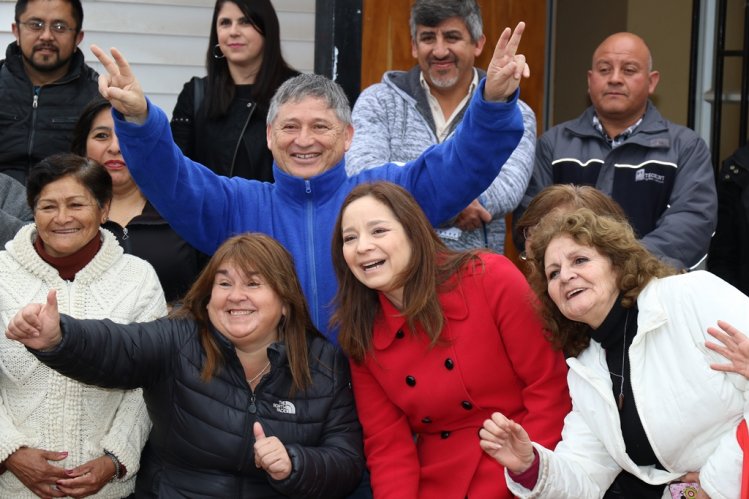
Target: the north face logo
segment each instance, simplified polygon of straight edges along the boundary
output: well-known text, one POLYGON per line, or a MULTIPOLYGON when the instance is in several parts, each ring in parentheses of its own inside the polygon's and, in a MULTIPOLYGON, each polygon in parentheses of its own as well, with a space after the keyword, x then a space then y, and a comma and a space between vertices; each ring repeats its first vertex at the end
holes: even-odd
POLYGON ((282 400, 276 403, 273 403, 273 407, 280 413, 289 414, 295 414, 296 412, 295 407, 293 403, 289 401, 284 401, 282 400))

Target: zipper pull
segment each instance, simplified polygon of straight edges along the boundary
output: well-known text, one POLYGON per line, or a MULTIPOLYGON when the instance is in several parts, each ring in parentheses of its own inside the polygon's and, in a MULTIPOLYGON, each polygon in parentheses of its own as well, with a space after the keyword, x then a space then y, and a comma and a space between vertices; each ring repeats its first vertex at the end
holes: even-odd
POLYGON ((257 408, 255 402, 255 397, 254 393, 253 393, 250 400, 250 404, 248 408, 248 412, 251 414, 256 414, 257 410, 257 408))
POLYGON ((311 192, 311 185, 309 180, 305 180, 305 190, 306 194, 310 194, 311 192))
POLYGON ((129 235, 127 227, 124 227, 123 230, 123 235, 122 237, 123 241, 128 239, 129 237, 129 235))
POLYGON ((35 93, 32 104, 32 108, 36 109, 38 106, 38 94, 35 93))

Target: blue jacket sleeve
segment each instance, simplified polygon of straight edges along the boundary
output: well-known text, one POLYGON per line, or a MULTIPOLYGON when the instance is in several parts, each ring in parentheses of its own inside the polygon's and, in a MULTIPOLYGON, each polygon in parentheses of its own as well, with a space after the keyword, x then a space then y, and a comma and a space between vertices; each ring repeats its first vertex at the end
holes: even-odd
POLYGON ((163 111, 148 101, 148 117, 143 126, 126 122, 121 114, 113 110, 115 129, 125 159, 131 174, 142 192, 178 234, 194 247, 207 254, 212 254, 225 239, 239 232, 258 230, 253 225, 258 218, 259 207, 265 204, 262 198, 263 184, 256 181, 218 176, 206 167, 187 158, 173 140, 169 123, 163 111))
POLYGON ((436 226, 456 215, 489 187, 522 138, 524 129, 522 116, 517 104, 518 91, 505 103, 489 102, 483 98, 484 83, 483 79, 472 99, 463 119, 450 139, 429 148, 418 158, 402 167, 392 164, 358 173, 357 180, 364 181, 387 180, 401 185, 412 193, 432 224, 436 226))

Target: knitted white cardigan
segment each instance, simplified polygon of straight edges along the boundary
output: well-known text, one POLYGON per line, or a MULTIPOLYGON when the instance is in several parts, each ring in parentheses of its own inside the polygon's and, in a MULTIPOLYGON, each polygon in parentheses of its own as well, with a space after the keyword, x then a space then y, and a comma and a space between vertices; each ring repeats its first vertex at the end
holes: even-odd
MULTIPOLYGON (((93 498, 121 498, 133 492, 141 451, 150 431, 150 422, 140 390, 125 391, 104 389, 79 383, 61 375, 42 364, 20 344, 0 334, 0 463, 22 446, 70 453, 66 459, 51 464, 68 468, 73 468, 102 455, 104 448, 115 454, 128 470, 125 480, 108 483, 93 498)), ((165 299, 155 271, 145 260, 125 254, 112 233, 101 229, 102 247, 89 264, 77 273, 73 282, 63 280, 55 269, 41 259, 33 246, 37 228, 32 224, 24 226, 0 254, 0 332, 4 332, 9 321, 19 309, 30 303, 44 303, 49 289, 56 289, 60 312, 77 318, 96 319, 107 318, 119 323, 154 320, 166 314, 165 299)), ((7 471, 0 476, 0 497, 36 498, 11 472, 7 471)))

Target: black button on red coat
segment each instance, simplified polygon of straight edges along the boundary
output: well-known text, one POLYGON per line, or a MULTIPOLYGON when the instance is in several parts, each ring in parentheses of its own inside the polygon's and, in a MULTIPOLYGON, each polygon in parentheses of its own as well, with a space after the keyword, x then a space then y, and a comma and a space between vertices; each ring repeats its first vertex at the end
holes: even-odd
POLYGON ((410 375, 405 378, 405 380, 407 385, 411 387, 414 387, 416 383, 416 378, 410 375))

